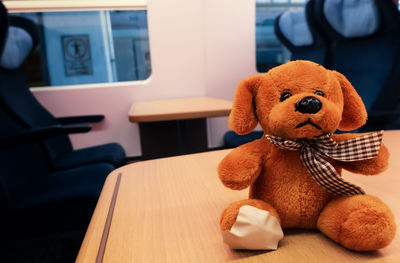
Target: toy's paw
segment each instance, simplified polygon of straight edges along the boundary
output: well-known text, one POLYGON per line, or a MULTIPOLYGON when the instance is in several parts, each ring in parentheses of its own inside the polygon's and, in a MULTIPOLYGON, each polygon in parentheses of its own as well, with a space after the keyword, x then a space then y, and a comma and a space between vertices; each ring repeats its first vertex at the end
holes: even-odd
POLYGON ((231 189, 236 190, 241 190, 246 188, 253 183, 259 174, 261 169, 260 163, 256 159, 252 158, 245 158, 242 154, 241 158, 236 157, 236 153, 232 153, 224 158, 219 165, 218 170, 218 174, 221 181, 225 186, 231 189))
POLYGON ((228 188, 236 190, 241 190, 246 188, 252 184, 259 177, 264 161, 264 153, 269 144, 266 140, 256 140, 240 146, 231 151, 228 155, 223 158, 218 167, 218 174, 221 181, 228 188))
POLYGON ((394 216, 390 210, 382 201, 375 197, 366 195, 360 195, 351 197, 343 198, 333 201, 324 209, 318 221, 318 228, 332 239, 346 247, 353 250, 362 251, 375 250, 380 249, 390 244, 394 237, 396 229, 394 221, 394 216))
POLYGON ((283 232, 279 223, 278 219, 269 212, 249 205, 245 205, 240 207, 238 215, 230 230, 223 230, 222 233, 224 241, 227 244, 233 249, 269 250, 273 250, 277 249, 278 243, 283 237, 283 232))

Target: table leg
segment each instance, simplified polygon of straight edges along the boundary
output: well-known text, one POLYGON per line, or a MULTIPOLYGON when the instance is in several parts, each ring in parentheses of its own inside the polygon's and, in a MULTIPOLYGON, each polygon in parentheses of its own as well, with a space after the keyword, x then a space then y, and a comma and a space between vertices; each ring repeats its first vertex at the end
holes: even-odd
POLYGON ((208 149, 207 144, 207 135, 206 118, 201 119, 192 119, 171 121, 147 122, 139 123, 140 136, 142 153, 142 159, 149 159, 180 155, 206 151, 208 149))

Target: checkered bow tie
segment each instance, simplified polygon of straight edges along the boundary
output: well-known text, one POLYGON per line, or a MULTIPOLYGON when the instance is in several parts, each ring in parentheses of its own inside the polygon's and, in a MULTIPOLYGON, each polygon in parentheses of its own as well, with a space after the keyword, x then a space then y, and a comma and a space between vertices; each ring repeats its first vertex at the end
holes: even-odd
POLYGON ((340 161, 348 162, 371 159, 377 156, 379 152, 383 135, 383 131, 377 132, 369 133, 360 137, 355 138, 340 142, 336 142, 331 138, 332 134, 326 134, 309 139, 289 140, 274 136, 266 135, 266 138, 281 149, 294 151, 295 150, 300 150, 301 161, 316 182, 330 192, 338 196, 350 196, 366 193, 359 187, 343 180, 342 178, 331 164, 322 157, 325 156, 340 161))

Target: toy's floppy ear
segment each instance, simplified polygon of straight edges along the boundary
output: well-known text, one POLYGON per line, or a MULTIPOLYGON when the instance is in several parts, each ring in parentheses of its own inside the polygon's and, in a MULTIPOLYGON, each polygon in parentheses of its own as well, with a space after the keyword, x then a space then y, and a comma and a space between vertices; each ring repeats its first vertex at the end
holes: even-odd
POLYGON ((361 98, 356 91, 352 85, 345 76, 335 71, 333 71, 336 77, 339 82, 342 89, 343 96, 344 102, 344 106, 342 115, 342 119, 339 125, 338 129, 345 131, 356 129, 360 127, 366 123, 367 117, 367 112, 364 104, 361 98))
POLYGON ((261 75, 256 75, 245 79, 240 82, 235 93, 231 112, 229 116, 228 123, 232 130, 239 134, 246 134, 253 130, 257 126, 258 120, 255 111, 254 102, 253 100, 260 82, 261 80, 261 75))

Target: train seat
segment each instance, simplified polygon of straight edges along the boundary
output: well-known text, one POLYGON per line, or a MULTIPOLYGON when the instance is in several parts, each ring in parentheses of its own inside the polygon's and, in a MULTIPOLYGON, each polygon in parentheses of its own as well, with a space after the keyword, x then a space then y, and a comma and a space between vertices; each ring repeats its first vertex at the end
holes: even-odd
POLYGON ((44 136, 49 136, 44 129, 35 131, 23 129, 4 110, 3 105, 0 104, 0 165, 1 169, 0 178, 0 201, 2 234, 0 238, 0 259, 8 263, 10 259, 21 262, 16 258, 28 257, 30 261, 20 261, 24 262, 43 262, 43 256, 60 259, 69 257, 71 261, 75 258, 95 207, 103 185, 107 176, 115 167, 108 163, 98 163, 61 170, 50 169, 49 161, 40 145, 41 139, 40 132, 45 132, 44 136), (48 251, 50 247, 57 250, 55 255, 48 251))
POLYGON ((348 78, 362 98, 366 106, 369 116, 367 124, 360 130, 365 131, 381 129, 400 129, 400 111, 399 107, 400 91, 398 87, 400 83, 400 14, 392 0, 312 0, 313 4, 312 14, 317 23, 311 25, 329 44, 329 53, 327 64, 328 68, 339 71, 348 78))
MULTIPOLYGON (((69 117, 55 118, 52 114, 39 103, 31 92, 24 75, 21 65, 25 58, 35 47, 38 41, 38 33, 35 23, 28 19, 20 17, 13 17, 11 16, 3 21, 0 31, 0 37, 4 43, 0 61, 0 100, 6 109, 6 112, 16 119, 19 124, 27 129, 36 129, 43 127, 54 125, 70 125, 103 121, 104 115, 73 116, 69 117)), ((51 162, 52 167, 56 169, 62 169, 97 163, 101 163, 105 162, 117 167, 125 164, 125 152, 121 145, 117 143, 109 143, 77 150, 74 150, 68 135, 66 134, 44 140, 43 145, 51 162)), ((6 11, 4 11, 6 17, 6 11)))

